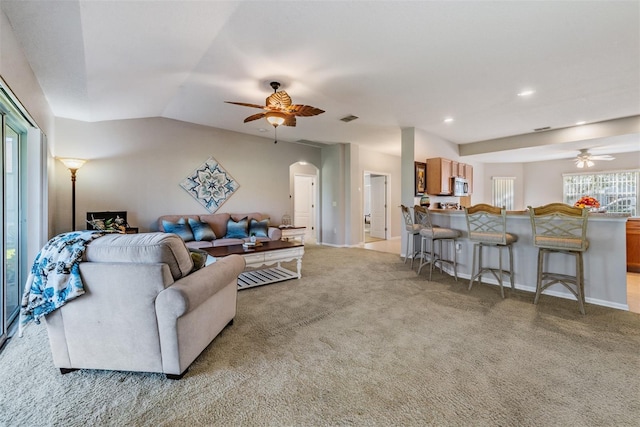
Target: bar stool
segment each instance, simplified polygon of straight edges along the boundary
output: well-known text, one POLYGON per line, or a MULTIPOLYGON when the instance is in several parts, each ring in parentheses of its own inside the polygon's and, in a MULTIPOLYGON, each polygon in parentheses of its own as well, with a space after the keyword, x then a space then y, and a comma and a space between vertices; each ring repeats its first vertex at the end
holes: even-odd
POLYGON ((420 274, 421 268, 428 263, 430 264, 429 273, 429 280, 431 280, 433 269, 436 263, 440 263, 440 270, 442 274, 442 264, 447 264, 452 265, 456 282, 457 280, 457 257, 455 247, 455 243, 457 239, 462 233, 458 230, 434 226, 431 221, 430 214, 426 208, 417 205, 413 207, 416 215, 416 220, 421 226, 419 233, 421 237, 421 249, 420 254, 421 262, 418 269, 418 274, 420 274), (449 243, 453 243, 453 260, 442 259, 443 250, 442 245, 443 241, 449 243), (426 261, 426 245, 427 241, 431 241, 431 248, 429 262, 426 261), (439 245, 439 252, 435 253, 436 241, 439 245))
MULTIPOLYGON (((586 237, 588 217, 588 209, 575 207, 561 203, 554 203, 534 208, 528 207, 530 215, 534 240, 534 246, 539 248, 538 253, 538 263, 536 293, 533 304, 537 304, 541 294, 545 289, 554 284, 562 284, 576 297, 581 314, 585 315, 584 274, 583 253, 588 249, 589 243, 586 237), (560 253, 575 257, 575 276, 545 271, 545 254, 549 254, 560 253)), ((549 261, 549 256, 547 256, 547 269, 549 261)))
POLYGON ((421 226, 415 223, 408 207, 401 205, 401 209, 405 224, 405 231, 407 234, 407 240, 404 261, 406 264, 409 253, 409 242, 411 241, 411 246, 413 251, 412 256, 411 267, 413 267, 413 261, 415 256, 418 252, 415 249, 415 238, 419 233, 421 226))
POLYGON ((488 272, 492 273, 500 285, 501 296, 504 298, 503 280, 503 275, 509 275, 512 290, 515 290, 512 244, 517 241, 517 236, 506 232, 506 209, 493 206, 486 204, 480 204, 469 207, 465 207, 465 214, 468 228, 469 238, 474 243, 471 276, 469 287, 470 291, 476 278, 482 284, 482 274, 488 272), (498 249, 498 268, 483 265, 482 257, 483 247, 494 247, 498 249), (508 248, 509 260, 509 270, 504 270, 502 263, 502 249, 508 248), (474 274, 476 267, 476 251, 478 251, 478 271, 474 274))

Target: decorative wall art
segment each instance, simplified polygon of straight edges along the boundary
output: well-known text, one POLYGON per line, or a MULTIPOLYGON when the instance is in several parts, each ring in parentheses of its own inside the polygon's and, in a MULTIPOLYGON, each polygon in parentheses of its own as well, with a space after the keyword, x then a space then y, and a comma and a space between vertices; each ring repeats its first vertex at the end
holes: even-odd
POLYGON ((420 162, 414 162, 415 166, 415 196, 422 196, 426 191, 426 163, 420 162))
POLYGON ((182 187, 211 213, 214 213, 240 186, 215 159, 211 157, 180 183, 181 188, 182 187))

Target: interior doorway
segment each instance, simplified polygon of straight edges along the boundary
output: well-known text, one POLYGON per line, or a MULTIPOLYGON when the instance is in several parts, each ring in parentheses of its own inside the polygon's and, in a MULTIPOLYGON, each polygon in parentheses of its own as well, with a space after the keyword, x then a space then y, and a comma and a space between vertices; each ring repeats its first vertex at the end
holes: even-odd
MULTIPOLYGON (((317 223, 318 219, 317 210, 317 200, 318 196, 317 183, 317 174, 305 172, 293 171, 293 199, 292 203, 293 211, 293 225, 297 227, 306 227, 305 238, 305 243, 317 243, 317 232, 318 228, 317 223)), ((309 164, 302 164, 297 167, 306 167, 309 169, 309 164)))
POLYGON ((387 201, 388 193, 388 175, 369 172, 364 172, 363 210, 364 215, 363 222, 364 243, 370 243, 387 239, 388 223, 388 205, 387 201))

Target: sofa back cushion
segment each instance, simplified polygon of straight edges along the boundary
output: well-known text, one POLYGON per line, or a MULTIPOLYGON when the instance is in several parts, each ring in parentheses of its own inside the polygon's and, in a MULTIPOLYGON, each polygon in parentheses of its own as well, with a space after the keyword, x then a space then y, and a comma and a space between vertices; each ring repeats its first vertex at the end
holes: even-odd
POLYGON ((125 234, 109 234, 94 240, 87 246, 84 256, 84 261, 91 262, 153 263, 164 263, 168 265, 174 280, 177 280, 189 274, 192 270, 194 265, 190 253, 182 239, 176 235, 160 232, 155 233, 125 234))
POLYGON ((227 233, 227 222, 231 215, 227 213, 218 213, 216 214, 205 214, 199 216, 200 220, 209 224, 214 233, 216 238, 220 238, 224 237, 227 233))

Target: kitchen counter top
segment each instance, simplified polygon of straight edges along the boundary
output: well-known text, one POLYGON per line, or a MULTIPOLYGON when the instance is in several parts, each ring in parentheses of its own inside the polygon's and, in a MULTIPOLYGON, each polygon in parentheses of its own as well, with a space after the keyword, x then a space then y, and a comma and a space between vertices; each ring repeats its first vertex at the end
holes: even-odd
MULTIPOLYGON (((627 213, 618 213, 596 212, 592 212, 588 214, 590 219, 594 218, 620 218, 625 220, 631 216, 627 213)), ((429 213, 442 214, 464 215, 464 210, 448 209, 429 209, 429 213)), ((529 218, 529 214, 528 210, 514 210, 512 211, 507 211, 507 216, 524 216, 529 218)))

